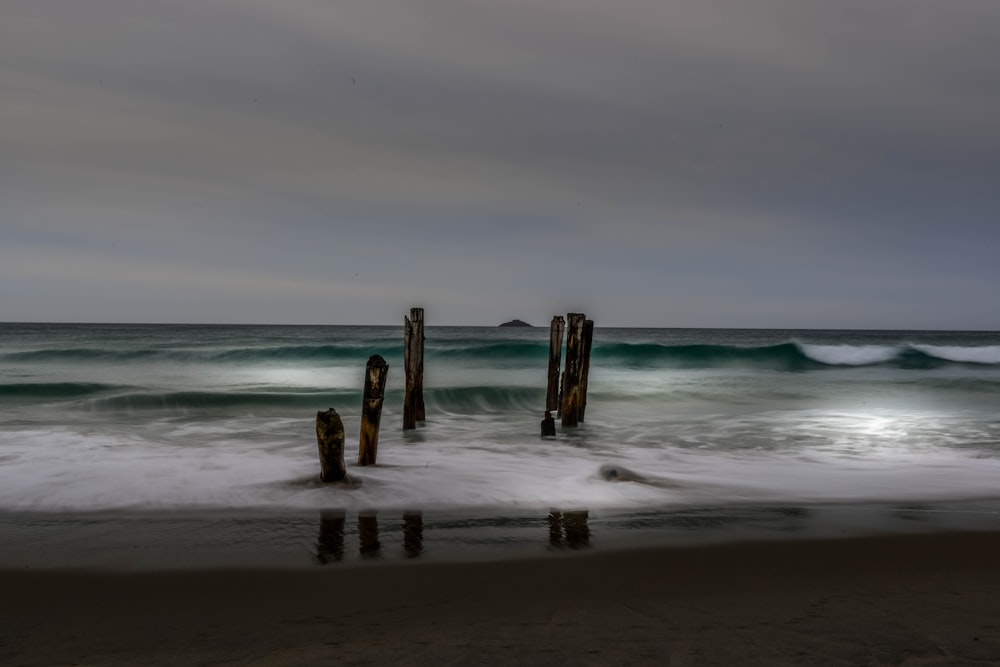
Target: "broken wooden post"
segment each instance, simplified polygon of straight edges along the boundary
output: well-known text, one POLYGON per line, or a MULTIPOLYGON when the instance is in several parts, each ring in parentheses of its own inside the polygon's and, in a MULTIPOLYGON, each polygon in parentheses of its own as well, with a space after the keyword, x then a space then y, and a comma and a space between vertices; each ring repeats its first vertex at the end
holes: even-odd
POLYGON ((326 411, 317 412, 316 419, 316 434, 321 468, 320 479, 324 482, 334 482, 343 480, 346 475, 346 469, 344 457, 344 446, 345 440, 344 427, 341 419, 334 409, 330 408, 326 411))
POLYGON ((564 318, 560 316, 554 316, 550 326, 550 343, 548 373, 548 381, 546 399, 545 416, 541 424, 541 433, 543 437, 556 435, 554 420, 552 416, 552 411, 558 411, 560 403, 560 374, 562 341, 564 326, 564 318))
POLYGON ((378 438, 381 415, 388 371, 388 365, 381 355, 372 355, 368 361, 366 367, 361 423, 358 466, 372 465, 376 464, 378 438))
POLYGON ((593 320, 588 319, 584 322, 582 343, 583 343, 580 386, 579 421, 585 421, 585 414, 587 402, 587 393, 589 381, 590 360, 593 340, 594 324, 593 320))
POLYGON ((561 357, 564 323, 564 318, 560 316, 554 316, 551 323, 550 332, 550 343, 548 373, 548 382, 545 411, 556 411, 559 407, 559 392, 561 357))
POLYGON ((541 436, 544 437, 556 435, 555 421, 550 410, 546 410, 545 415, 541 423, 541 436))
POLYGON ((564 385, 562 400, 562 414, 561 418, 563 426, 575 426, 579 423, 580 411, 580 384, 583 356, 583 344, 582 339, 585 319, 585 315, 578 313, 568 313, 567 336, 564 385))
POLYGON ((423 381, 424 335, 424 312, 422 308, 411 308, 410 317, 404 317, 404 358, 405 390, 403 412, 403 430, 416 429, 416 422, 425 421, 425 407, 422 393, 423 381))

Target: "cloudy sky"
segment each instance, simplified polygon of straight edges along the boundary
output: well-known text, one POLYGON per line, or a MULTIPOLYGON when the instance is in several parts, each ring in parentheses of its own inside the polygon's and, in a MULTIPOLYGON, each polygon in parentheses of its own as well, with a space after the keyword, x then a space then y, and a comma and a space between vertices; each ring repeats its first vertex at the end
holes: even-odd
POLYGON ((582 309, 600 325, 1000 329, 1000 3, 995 0, 502 0, 4 0, 0 5, 0 321, 234 322, 396 324, 412 304, 426 307, 428 324, 494 324, 516 316, 543 325, 552 314, 582 309))

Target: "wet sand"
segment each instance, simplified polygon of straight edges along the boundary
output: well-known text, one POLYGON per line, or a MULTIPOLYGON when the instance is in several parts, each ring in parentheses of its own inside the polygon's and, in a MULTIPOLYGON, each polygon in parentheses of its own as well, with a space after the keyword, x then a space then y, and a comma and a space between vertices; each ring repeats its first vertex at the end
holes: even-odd
POLYGON ((617 665, 1000 665, 1000 533, 980 532, 817 540, 752 542, 694 547, 571 553, 533 559, 467 563, 346 563, 322 568, 189 570, 129 572, 10 569, 0 571, 0 665, 303 665, 354 664, 467 665, 472 664, 617 665))

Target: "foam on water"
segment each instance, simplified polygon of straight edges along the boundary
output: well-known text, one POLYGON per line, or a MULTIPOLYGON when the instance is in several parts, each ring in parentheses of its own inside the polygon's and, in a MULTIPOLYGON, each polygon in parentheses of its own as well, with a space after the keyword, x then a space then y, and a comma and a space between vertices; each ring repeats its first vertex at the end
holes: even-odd
MULTIPOLYGON (((349 474, 361 484, 355 488, 321 485, 315 480, 318 469, 311 420, 219 420, 185 423, 159 422, 133 432, 80 432, 65 428, 50 430, 7 430, 0 433, 1 508, 20 510, 61 510, 219 508, 469 509, 474 508, 543 509, 550 507, 584 507, 592 509, 635 509, 717 502, 826 501, 971 498, 993 496, 1000 471, 1000 458, 984 447, 954 447, 973 433, 956 433, 950 420, 932 420, 922 415, 804 412, 793 414, 717 415, 665 424, 648 421, 627 429, 603 419, 551 441, 524 432, 535 425, 526 414, 517 422, 513 413, 499 420, 489 416, 432 419, 428 426, 412 433, 383 432, 377 467, 349 466, 349 474), (608 481, 600 472, 607 465, 620 466, 643 477, 644 482, 608 481)), ((995 424, 975 437, 998 440, 1000 427, 995 424)), ((357 433, 357 419, 347 419, 348 434, 357 433)))
POLYGON ((798 346, 807 357, 825 364, 857 366, 882 363, 892 360, 899 354, 901 348, 895 346, 867 345, 860 346, 852 345, 820 345, 798 344, 798 346))
POLYGON ((890 332, 675 332, 667 330, 597 330, 585 424, 545 440, 538 437, 546 374, 547 330, 506 331, 470 329, 429 331, 425 384, 428 423, 414 432, 401 433, 402 358, 392 357, 377 467, 350 466, 356 455, 363 362, 372 350, 401 355, 400 331, 385 328, 231 327, 36 327, 0 334, 0 511, 78 511, 120 509, 302 508, 537 511, 553 507, 635 510, 734 502, 954 499, 995 497, 1000 470, 1000 423, 996 418, 1000 347, 997 335, 890 332), (350 487, 319 485, 314 412, 333 406, 345 420, 350 474, 361 483, 350 487), (609 466, 629 471, 630 480, 601 474, 609 466), (118 351, 96 360, 82 349, 118 351))
POLYGON ((912 348, 933 357, 963 363, 988 364, 1000 364, 1000 346, 950 346, 913 344, 912 348))

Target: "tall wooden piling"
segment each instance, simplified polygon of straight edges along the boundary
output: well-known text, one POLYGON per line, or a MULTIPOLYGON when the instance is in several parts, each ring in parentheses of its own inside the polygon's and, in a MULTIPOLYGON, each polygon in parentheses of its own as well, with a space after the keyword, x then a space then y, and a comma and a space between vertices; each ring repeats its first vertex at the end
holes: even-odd
POLYGON ((558 410, 560 405, 560 375, 563 334, 565 325, 563 316, 554 316, 550 326, 550 343, 548 373, 548 382, 545 411, 549 412, 558 410))
POLYGON ((565 382, 566 374, 564 369, 560 374, 558 397, 558 406, 556 411, 556 415, 561 417, 562 414, 563 398, 565 394, 565 382))
POLYGON ((585 414, 587 403, 587 395, 589 380, 590 360, 592 348, 594 328, 594 321, 589 319, 584 322, 582 337, 583 357, 581 367, 580 390, 579 421, 585 421, 585 414))
POLYGON ((583 359, 583 334, 585 315, 578 313, 569 313, 567 317, 565 375, 564 373, 561 419, 563 426, 576 426, 580 420, 581 388, 580 384, 583 359))
POLYGON ((346 476, 346 469, 344 455, 345 432, 341 417, 331 408, 326 411, 317 412, 316 419, 316 431, 321 470, 320 479, 324 482, 334 482, 343 480, 346 476))
POLYGON ((388 371, 388 365, 381 355, 372 355, 368 361, 366 368, 362 409, 358 466, 374 465, 376 461, 380 422, 388 371))
POLYGON ((403 411, 403 430, 416 429, 416 423, 425 421, 425 408, 422 390, 423 386, 424 348, 424 312, 422 308, 411 308, 410 317, 404 317, 404 357, 405 391, 403 411))

